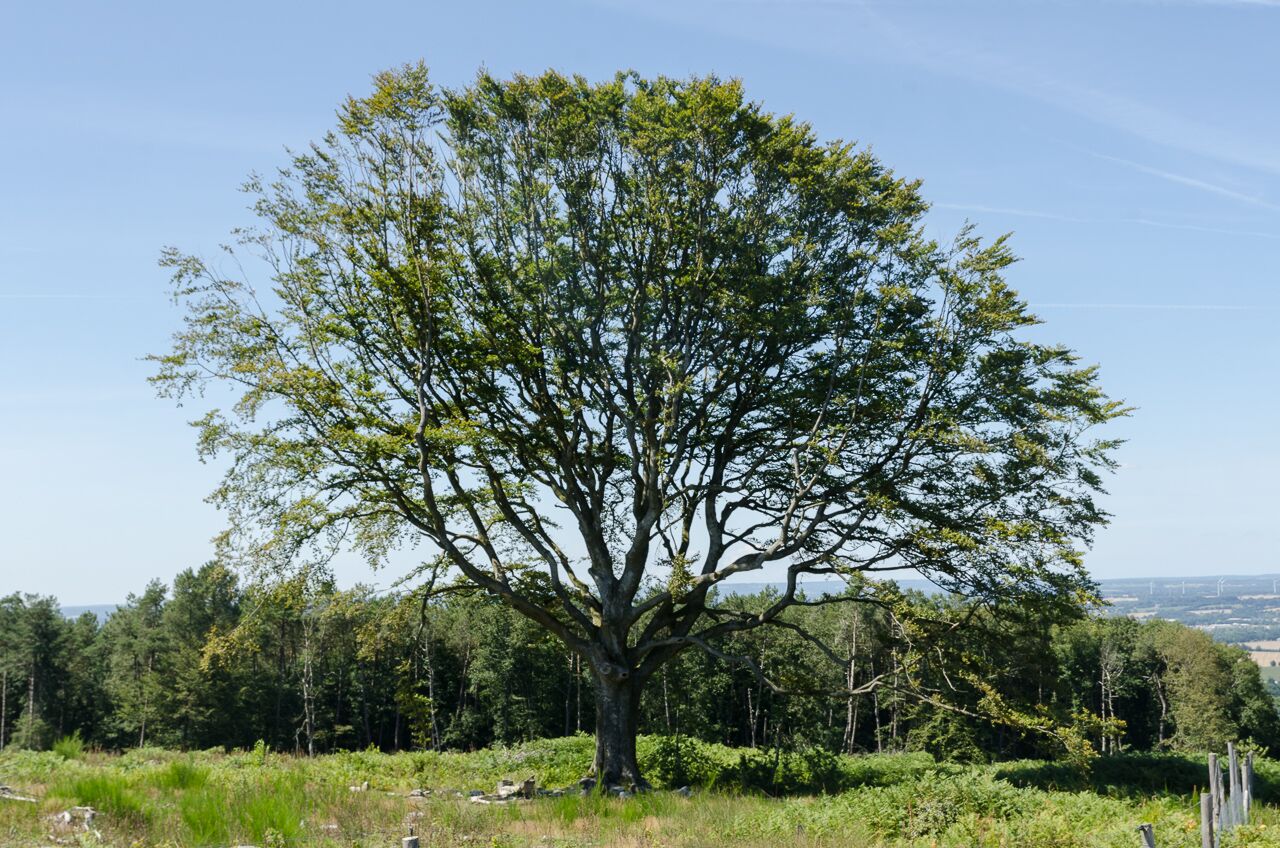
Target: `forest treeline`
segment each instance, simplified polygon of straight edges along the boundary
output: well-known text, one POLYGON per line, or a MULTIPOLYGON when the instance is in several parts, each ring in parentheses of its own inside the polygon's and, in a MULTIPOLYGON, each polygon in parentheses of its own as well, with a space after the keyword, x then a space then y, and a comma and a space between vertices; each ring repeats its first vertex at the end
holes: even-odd
MULTIPOLYGON (((55 598, 14 594, 0 600, 0 744, 42 748, 70 733, 104 749, 154 745, 192 749, 252 747, 259 739, 278 750, 320 753, 340 749, 469 749, 592 731, 594 711, 590 672, 549 634, 501 604, 475 592, 379 594, 365 588, 242 585, 234 572, 216 563, 179 574, 171 588, 154 581, 101 623, 91 612, 66 620, 55 598)), ((873 603, 801 606, 788 613, 851 661, 842 667, 798 631, 772 628, 739 634, 714 647, 723 654, 750 658, 769 677, 806 681, 807 694, 774 692, 751 667, 687 651, 657 676, 643 695, 640 730, 750 747, 819 747, 835 752, 925 750, 945 759, 980 760, 1061 754, 1050 737, 982 717, 983 688, 999 693, 1000 703, 1081 728, 1101 754, 1124 750, 1205 750, 1235 738, 1280 750, 1280 719, 1257 669, 1244 652, 1179 623, 1098 616, 1050 626, 1030 620, 995 620, 954 633, 948 650, 982 658, 983 687, 955 686, 943 670, 909 665, 913 647, 890 611, 873 603), (914 696, 901 681, 933 674, 949 705, 914 696), (850 698, 836 694, 874 680, 885 684, 850 698)), ((730 607, 760 609, 772 599, 769 591, 726 598, 730 607)), ((943 610, 959 601, 916 594, 908 602, 943 610)))

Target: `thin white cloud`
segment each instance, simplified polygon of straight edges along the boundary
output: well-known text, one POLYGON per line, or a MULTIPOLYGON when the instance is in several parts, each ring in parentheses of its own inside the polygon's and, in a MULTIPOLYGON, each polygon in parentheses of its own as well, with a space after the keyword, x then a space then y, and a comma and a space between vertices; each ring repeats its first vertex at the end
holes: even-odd
POLYGON ((1090 153, 1097 158, 1124 166, 1142 173, 1160 178, 1164 180, 1274 211, 1280 211, 1280 205, 1269 202, 1264 199, 1199 179, 1167 171, 1122 158, 1098 153, 1090 153))
POLYGON ((1172 222, 1140 217, 1103 218, 1099 217, 1084 217, 1037 210, 976 204, 934 203, 933 208, 982 214, 1004 215, 1091 225, 1112 226, 1129 224, 1147 227, 1232 236, 1280 240, 1280 232, 1270 232, 1257 230, 1235 229, 1172 222))
POLYGON ((1126 218, 1118 220, 1123 223, 1130 223, 1152 227, 1235 236, 1263 238, 1273 240, 1280 240, 1280 233, 1252 230, 1223 228, 1189 224, 1166 222, 1143 218, 1126 218))
POLYGON ((281 156, 287 143, 303 145, 316 127, 289 123, 285 109, 278 114, 265 115, 258 111, 239 111, 224 104, 203 104, 203 108, 189 108, 158 95, 146 95, 88 83, 72 85, 48 83, 15 92, 9 106, 44 132, 65 136, 102 138, 149 147, 173 147, 247 154, 281 156))
MULTIPOLYGON (((820 53, 838 61, 848 61, 850 24, 855 25, 864 59, 874 54, 880 62, 910 65, 929 72, 1015 93, 1159 146, 1280 176, 1280 139, 1252 136, 1247 131, 1225 128, 1168 111, 1146 101, 1071 81, 1009 59, 1006 52, 974 50, 952 31, 933 35, 918 26, 901 26, 888 16, 896 4, 858 0, 778 0, 753 3, 748 0, 729 0, 724 5, 754 5, 761 9, 761 15, 717 15, 712 19, 692 14, 690 4, 660 0, 624 6, 617 0, 607 4, 661 19, 676 25, 700 27, 775 47, 780 46, 811 54, 820 53), (828 20, 816 22, 785 15, 787 8, 802 8, 825 14, 828 20), (772 7, 780 14, 765 14, 772 7)), ((1113 0, 1125 4, 1149 2, 1155 7, 1181 2, 1192 5, 1280 7, 1280 0, 1113 0)))
MULTIPOLYGON (((840 7, 867 7, 875 5, 891 7, 906 5, 902 0, 714 0, 719 5, 732 5, 771 6, 789 8, 804 6, 840 7)), ((1227 6, 1280 8, 1280 0, 1095 0, 1095 5, 1197 6, 1227 6)), ((1041 5, 1072 5, 1072 0, 1039 0, 1041 5)), ((984 3, 980 0, 973 0, 966 5, 972 6, 991 5, 1003 5, 998 1, 984 3)))
POLYGON ((99 294, 77 293, 0 293, 0 299, 7 300, 111 300, 134 299, 143 297, 142 295, 130 294, 99 294))
POLYGON ((1217 7, 1228 6, 1274 8, 1280 8, 1280 0, 1136 0, 1149 5, 1213 6, 1217 7))
POLYGON ((1235 132, 1166 111, 1148 102, 1064 80, 1009 61, 1003 57, 950 49, 942 62, 927 57, 920 62, 934 72, 947 73, 987 85, 1002 88, 1078 115, 1096 123, 1160 146, 1271 174, 1280 174, 1280 144, 1274 140, 1253 138, 1242 132, 1235 132))
POLYGON ((1031 309, 1080 309, 1103 310, 1141 310, 1164 311, 1210 311, 1233 312, 1257 311, 1259 307, 1251 306, 1220 304, 1172 304, 1150 303, 1030 303, 1031 309))
POLYGON ((1089 224, 1104 223, 1102 220, 1020 208, 992 206, 976 204, 932 203, 932 208, 946 209, 950 210, 985 214, 1008 215, 1012 216, 1051 220, 1064 222, 1089 224))

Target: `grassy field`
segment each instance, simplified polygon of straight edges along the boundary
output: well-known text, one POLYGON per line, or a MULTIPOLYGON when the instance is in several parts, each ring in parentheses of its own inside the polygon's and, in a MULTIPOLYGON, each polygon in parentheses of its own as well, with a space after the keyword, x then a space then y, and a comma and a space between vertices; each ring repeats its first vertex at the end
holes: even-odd
MULTIPOLYGON (((683 746, 677 761, 670 740, 642 739, 642 766, 657 777, 691 777, 702 784, 688 797, 662 790, 627 799, 567 796, 484 806, 458 796, 476 788, 491 791, 499 778, 536 778, 541 787, 571 786, 590 761, 591 741, 580 737, 466 754, 356 752, 303 759, 263 751, 182 753, 148 749, 113 755, 77 751, 0 753, 0 783, 39 799, 38 804, 0 799, 0 845, 173 846, 396 846, 412 824, 425 846, 761 846, 1017 846, 1021 848, 1136 848, 1140 822, 1155 824, 1158 846, 1199 846, 1197 793, 1204 774, 1200 758, 1133 756, 1102 760, 1087 777, 1055 764, 1024 762, 979 767, 938 764, 924 754, 849 757, 799 756, 776 760, 766 753, 748 754, 710 745, 683 746), (91 806, 100 813, 90 829, 58 822, 55 815, 75 805, 91 806), (782 786, 780 798, 758 789, 771 781, 782 786), (431 789, 425 797, 410 797, 413 789, 431 789)), ((1223 846, 1280 845, 1280 809, 1270 805, 1280 794, 1280 764, 1264 760, 1259 767, 1260 804, 1251 826, 1230 833, 1223 846)))

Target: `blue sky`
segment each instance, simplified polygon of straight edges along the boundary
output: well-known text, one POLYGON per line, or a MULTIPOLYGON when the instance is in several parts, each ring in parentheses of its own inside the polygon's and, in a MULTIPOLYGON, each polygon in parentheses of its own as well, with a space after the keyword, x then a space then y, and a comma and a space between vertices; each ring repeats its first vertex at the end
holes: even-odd
MULTIPOLYGON (((743 78, 753 99, 811 121, 821 135, 865 143, 901 175, 923 179, 936 235, 948 236, 970 219, 988 236, 1012 231, 1021 261, 1010 278, 1045 320, 1036 336, 1067 343, 1101 366, 1105 387, 1139 408, 1114 433, 1128 439, 1107 503, 1115 518, 1087 559, 1097 577, 1280 571, 1271 530, 1280 504, 1277 435, 1280 296, 1276 289, 1280 232, 1279 2, 960 0, 921 2, 737 0, 543 3, 12 3, 0 13, 0 494, 0 589, 57 594, 66 603, 105 603, 208 559, 221 516, 203 502, 217 471, 197 463, 187 412, 152 396, 142 355, 163 350, 179 318, 155 258, 165 244, 207 254, 250 217, 237 187, 251 171, 269 172, 331 124, 334 107, 380 69, 424 58, 441 84, 463 84, 482 65, 497 73, 554 68, 600 78, 620 68, 675 75, 710 72, 743 78)), ((351 562, 340 569, 342 581, 387 582, 351 562)))

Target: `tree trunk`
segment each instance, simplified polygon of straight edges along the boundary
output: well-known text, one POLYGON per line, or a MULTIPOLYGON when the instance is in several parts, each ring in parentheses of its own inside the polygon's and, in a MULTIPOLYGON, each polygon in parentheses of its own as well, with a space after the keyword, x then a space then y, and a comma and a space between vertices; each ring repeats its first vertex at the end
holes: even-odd
POLYGON ((883 746, 879 696, 879 688, 873 690, 873 712, 875 720, 875 733, 876 749, 877 753, 883 753, 883 746))
MULTIPOLYGON (((364 736, 365 747, 373 743, 373 739, 369 714, 369 688, 366 682, 362 662, 357 660, 355 667, 356 680, 360 690, 361 710, 361 720, 364 736)), ((396 738, 393 742, 393 748, 398 749, 398 733, 396 738)), ((379 723, 381 736, 382 719, 379 723)))
POLYGON ((601 791, 611 786, 644 788, 648 785, 640 775, 636 752, 636 741, 641 685, 630 676, 619 679, 597 673, 595 682, 596 692, 596 750, 592 772, 601 791))
POLYGON ((1160 713, 1158 723, 1158 737, 1157 748, 1162 751, 1165 746, 1165 730, 1168 712, 1168 704, 1163 691, 1163 686, 1159 676, 1158 672, 1153 672, 1149 679, 1151 680, 1160 705, 1160 713))
MULTIPOLYGON (((846 700, 846 708, 845 725, 842 743, 842 749, 845 754, 853 754, 853 741, 856 730, 857 704, 857 696, 849 694, 846 700)), ((846 690, 852 693, 856 679, 855 672, 855 661, 852 654, 846 668, 846 690)))
POLYGON ((7 668, 0 672, 0 751, 5 747, 7 707, 7 668))
POLYGON ((662 681, 663 703, 664 717, 667 733, 671 733, 671 721, 667 672, 667 665, 662 666, 662 681))
POLYGON ((27 728, 27 737, 25 741, 26 748, 34 747, 35 694, 35 688, 36 668, 35 659, 33 654, 28 681, 27 728))
POLYGON ((142 749, 145 745, 147 719, 149 714, 149 700, 150 692, 149 685, 154 656, 149 655, 147 659, 147 668, 145 676, 142 679, 142 696, 140 733, 139 737, 138 748, 142 749))
MULTIPOLYGON (((895 694, 891 701, 891 740, 892 750, 898 751, 899 718, 900 698, 895 694)), ((899 672, 900 667, 898 654, 895 649, 891 654, 894 668, 893 677, 894 692, 898 692, 899 672)))
POLYGON ((850 755, 854 755, 856 745, 859 711, 861 700, 860 696, 855 700, 852 716, 852 720, 848 740, 848 746, 846 753, 850 755))
POLYGON ((1100 663, 1100 717, 1104 723, 1100 745, 1103 755, 1108 752, 1109 735, 1106 730, 1105 722, 1108 718, 1108 707, 1110 700, 1108 686, 1108 669, 1104 648, 1100 663))
POLYGON ((435 688, 435 678, 434 659, 432 649, 431 634, 429 630, 424 630, 424 644, 423 649, 427 675, 428 696, 430 707, 431 738, 432 750, 439 751, 442 743, 437 711, 436 707, 437 699, 435 688))
POLYGON ((566 695, 564 717, 564 735, 567 736, 571 734, 572 730, 572 718, 574 675, 574 660, 576 655, 570 649, 567 653, 567 672, 566 695))
POLYGON ((273 736, 277 745, 281 737, 281 724, 283 709, 283 698, 286 690, 285 639, 286 634, 285 621, 281 620, 279 628, 279 642, 276 695, 273 736))
POLYGON ((304 729, 306 740, 308 757, 315 757, 314 744, 315 729, 314 722, 314 699, 312 643, 312 625, 308 620, 304 620, 303 628, 304 640, 303 648, 304 658, 302 681, 302 689, 304 720, 304 729))
POLYGON ((576 701, 575 712, 575 732, 582 732, 582 678, 581 657, 575 656, 575 697, 576 701))

